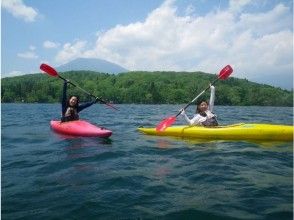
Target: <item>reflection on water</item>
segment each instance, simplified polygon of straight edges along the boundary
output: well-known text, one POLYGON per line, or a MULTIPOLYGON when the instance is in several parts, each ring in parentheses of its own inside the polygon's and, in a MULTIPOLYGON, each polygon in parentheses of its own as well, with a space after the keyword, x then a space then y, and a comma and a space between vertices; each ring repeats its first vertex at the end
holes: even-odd
MULTIPOLYGON (((136 128, 142 125, 153 127, 164 118, 182 107, 178 105, 119 105, 120 112, 116 113, 98 104, 82 112, 82 118, 112 130, 113 134, 110 139, 92 138, 64 137, 51 132, 49 124, 50 120, 59 116, 60 104, 45 105, 3 104, 2 109, 2 147, 1 151, 2 197, 2 219, 152 219, 231 219, 292 219, 293 209, 293 143, 260 142, 256 143, 237 141, 215 141, 149 136, 139 133, 136 128), (25 115, 29 117, 18 118, 14 115, 25 115), (31 119, 29 124, 27 118, 31 119)), ((293 108, 262 107, 262 113, 259 107, 235 107, 215 106, 221 124, 229 124, 254 122, 258 123, 267 122, 275 124, 293 124, 293 108)), ((178 117, 176 124, 184 124, 184 120, 178 117)))
POLYGON ((109 150, 105 148, 111 147, 113 141, 109 138, 85 138, 73 137, 67 138, 69 137, 62 136, 63 140, 66 144, 66 146, 65 150, 68 155, 69 158, 73 159, 89 157, 93 157, 98 154, 100 154, 109 150))
POLYGON ((211 146, 214 147, 222 144, 223 143, 234 143, 238 146, 238 143, 246 143, 251 144, 251 146, 257 147, 264 148, 268 150, 279 151, 287 151, 292 150, 293 146, 292 147, 292 142, 278 141, 266 141, 248 140, 244 141, 232 140, 213 140, 205 139, 189 138, 185 138, 169 136, 154 136, 150 135, 140 134, 142 136, 141 138, 154 141, 154 142, 158 148, 170 148, 174 146, 175 146, 175 141, 181 141, 186 144, 187 147, 196 147, 200 148, 203 147, 207 149, 211 146))

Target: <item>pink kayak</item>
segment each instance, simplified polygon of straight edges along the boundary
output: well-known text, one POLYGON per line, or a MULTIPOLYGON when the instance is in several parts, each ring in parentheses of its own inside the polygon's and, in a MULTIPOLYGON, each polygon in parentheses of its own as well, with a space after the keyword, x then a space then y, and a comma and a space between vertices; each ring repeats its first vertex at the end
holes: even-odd
POLYGON ((102 127, 98 127, 86 121, 82 120, 72 121, 66 122, 56 121, 52 120, 50 123, 52 130, 56 132, 56 133, 74 136, 87 137, 97 137, 106 138, 112 135, 112 131, 106 129, 102 127))

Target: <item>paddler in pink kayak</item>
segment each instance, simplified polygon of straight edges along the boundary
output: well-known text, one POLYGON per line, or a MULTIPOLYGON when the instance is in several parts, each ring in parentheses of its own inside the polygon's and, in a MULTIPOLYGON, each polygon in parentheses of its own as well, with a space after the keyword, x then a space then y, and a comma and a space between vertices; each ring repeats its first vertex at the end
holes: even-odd
POLYGON ((181 116, 182 114, 189 125, 194 125, 213 126, 217 126, 218 124, 216 117, 217 117, 213 112, 215 96, 215 87, 212 85, 210 85, 211 94, 210 95, 210 99, 209 103, 205 100, 200 100, 202 101, 198 102, 196 109, 196 113, 192 119, 189 119, 185 112, 185 110, 181 110, 181 116))
POLYGON ((79 120, 79 112, 88 107, 89 107, 95 103, 96 103, 99 98, 97 97, 94 101, 81 104, 79 104, 79 100, 78 96, 70 96, 68 100, 67 99, 67 84, 71 81, 65 80, 64 81, 63 89, 62 106, 62 116, 61 121, 64 122, 70 121, 79 120))

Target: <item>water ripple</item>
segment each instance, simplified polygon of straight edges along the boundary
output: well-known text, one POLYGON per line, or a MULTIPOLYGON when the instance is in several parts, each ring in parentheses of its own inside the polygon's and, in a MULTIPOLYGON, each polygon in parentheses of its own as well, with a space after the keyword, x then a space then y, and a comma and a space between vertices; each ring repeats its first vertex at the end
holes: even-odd
MULTIPOLYGON (((83 118, 112 130, 113 134, 110 139, 84 138, 70 138, 54 134, 49 127, 49 121, 54 118, 58 118, 60 106, 55 104, 36 105, 18 104, 2 104, 2 219, 292 219, 293 193, 293 143, 262 143, 189 140, 177 138, 144 136, 135 130, 140 126, 153 126, 170 114, 171 116, 182 106, 176 105, 118 105, 121 111, 117 114, 97 104, 82 113, 83 118), (28 115, 22 119, 16 118, 15 115, 28 115)), ((216 106, 216 111, 220 117, 220 122, 224 124, 255 121, 282 124, 293 124, 293 108, 282 108, 264 107, 261 113, 259 107, 234 107, 216 106)), ((184 122, 180 117, 175 124, 180 124, 184 122)))

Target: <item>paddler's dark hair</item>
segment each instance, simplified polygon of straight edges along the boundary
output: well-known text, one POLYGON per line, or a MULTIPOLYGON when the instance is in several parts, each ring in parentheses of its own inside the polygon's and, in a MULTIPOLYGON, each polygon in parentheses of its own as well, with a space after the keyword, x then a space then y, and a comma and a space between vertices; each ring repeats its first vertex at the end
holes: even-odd
POLYGON ((70 105, 70 100, 72 97, 76 97, 77 98, 77 102, 75 106, 73 107, 78 107, 80 99, 79 96, 73 95, 72 95, 68 98, 67 103, 69 107, 70 105))
POLYGON ((196 113, 200 113, 201 112, 200 109, 200 104, 204 102, 208 105, 209 105, 208 101, 204 99, 200 99, 202 100, 197 101, 196 113))

